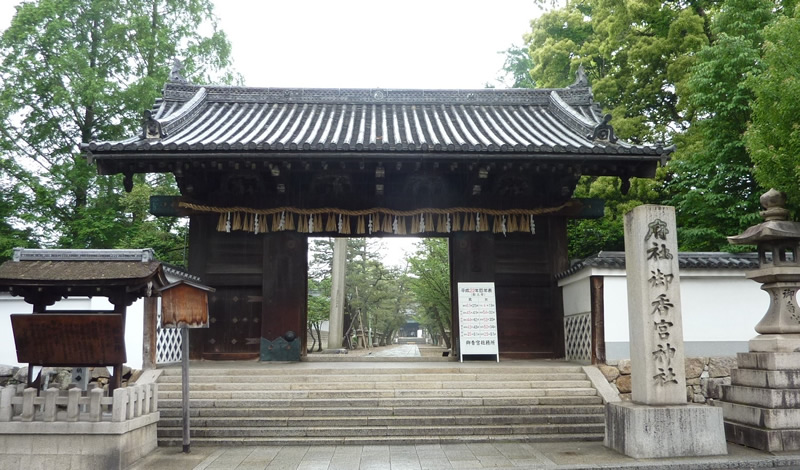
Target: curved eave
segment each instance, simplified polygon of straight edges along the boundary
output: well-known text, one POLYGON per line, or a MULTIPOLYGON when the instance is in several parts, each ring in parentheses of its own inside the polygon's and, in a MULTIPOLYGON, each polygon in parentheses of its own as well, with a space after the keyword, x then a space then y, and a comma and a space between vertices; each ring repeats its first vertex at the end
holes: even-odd
POLYGON ((644 153, 638 154, 598 153, 593 152, 579 153, 567 153, 545 152, 539 153, 517 152, 385 152, 363 151, 310 152, 296 151, 270 152, 269 151, 227 151, 151 152, 140 151, 109 154, 88 152, 89 159, 97 164, 100 174, 160 172, 165 173, 171 172, 178 166, 207 162, 234 164, 240 162, 248 162, 254 164, 258 162, 299 162, 330 161, 375 162, 404 161, 453 162, 462 161, 485 162, 510 162, 517 161, 540 162, 552 164, 565 163, 605 166, 611 170, 596 173, 587 169, 583 174, 612 175, 653 178, 658 165, 666 160, 667 156, 663 154, 644 153))

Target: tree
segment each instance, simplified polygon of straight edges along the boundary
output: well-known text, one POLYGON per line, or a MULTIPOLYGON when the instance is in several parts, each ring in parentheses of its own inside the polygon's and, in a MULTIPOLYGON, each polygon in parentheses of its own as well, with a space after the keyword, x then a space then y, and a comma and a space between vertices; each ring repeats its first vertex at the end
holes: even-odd
MULTIPOLYGON (((361 328, 362 324, 365 330, 375 332, 386 341, 390 340, 396 331, 406 323, 405 313, 411 302, 407 285, 407 276, 403 269, 384 266, 381 255, 381 242, 375 239, 355 238, 348 238, 347 242, 345 303, 344 310, 352 321, 361 320, 352 328, 361 328)), ((313 241, 311 246, 312 260, 309 267, 310 277, 323 285, 327 284, 326 299, 330 300, 330 281, 333 252, 333 243, 331 239, 319 239, 313 241)), ((311 318, 311 304, 318 300, 309 297, 309 318, 311 318)))
POLYGON ((620 190, 621 180, 615 177, 582 177, 578 184, 574 193, 574 197, 581 198, 599 198, 604 200, 605 204, 604 216, 598 219, 573 219, 568 222, 568 232, 569 256, 576 258, 584 258, 604 250, 624 251, 624 214, 639 205, 659 202, 658 184, 651 179, 631 178, 631 186, 627 194, 623 195, 620 190))
POLYGON ((414 295, 419 308, 415 317, 422 327, 435 334, 443 336, 447 349, 452 347, 450 334, 452 317, 448 243, 446 238, 424 238, 416 245, 417 250, 408 260, 410 267, 410 272, 415 276, 410 283, 410 288, 414 295))
POLYGON ((167 76, 173 58, 183 57, 187 76, 199 80, 215 77, 229 80, 230 46, 224 34, 217 31, 211 0, 39 0, 19 5, 10 26, 0 37, 0 81, 0 145, 6 157, 17 163, 16 171, 5 174, 32 199, 29 213, 38 243, 63 247, 86 248, 110 248, 141 240, 129 236, 131 224, 144 222, 125 217, 121 177, 100 176, 77 150, 77 145, 94 139, 117 140, 139 132, 142 111, 150 108, 167 76))
POLYGON ((749 77, 747 82, 754 92, 752 123, 746 135, 746 142, 750 149, 755 166, 755 175, 765 188, 773 187, 787 193, 788 206, 797 218, 800 208, 800 135, 797 117, 800 113, 800 62, 796 52, 800 46, 800 20, 797 9, 789 9, 790 15, 779 18, 764 30, 764 41, 762 61, 764 71, 761 75, 749 77))
POLYGON ((506 57, 502 69, 502 74, 495 80, 500 83, 506 83, 510 80, 511 83, 510 88, 535 88, 535 81, 531 78, 530 71, 533 66, 527 47, 512 45, 507 50, 498 52, 506 57))
MULTIPOLYGON (((578 65, 586 67, 597 101, 610 109, 617 134, 631 142, 674 142, 678 147, 667 167, 659 170, 655 183, 642 182, 638 194, 623 196, 607 190, 610 186, 594 178, 584 178, 576 190, 576 196, 603 194, 607 201, 606 217, 598 220, 575 221, 570 224, 571 255, 585 256, 601 249, 620 249, 622 238, 621 213, 637 203, 673 204, 677 209, 679 245, 684 250, 730 250, 725 237, 739 232, 756 221, 757 199, 762 190, 753 175, 753 166, 743 136, 750 120, 754 93, 752 83, 760 82, 763 66, 761 59, 762 30, 793 8, 793 3, 756 0, 695 0, 679 3, 645 3, 626 0, 589 0, 569 3, 532 21, 532 31, 527 37, 532 63, 531 76, 540 86, 566 86, 578 65)), ((759 178, 766 180, 780 171, 768 165, 759 178)), ((792 122, 786 113, 783 123, 792 122)))
POLYGON ((714 17, 711 25, 714 41, 699 52, 688 82, 687 95, 697 112, 697 117, 688 132, 678 138, 684 149, 680 158, 673 161, 665 185, 668 196, 666 202, 676 207, 682 250, 727 250, 731 248, 724 237, 738 233, 758 221, 758 197, 762 193, 752 173, 752 163, 743 138, 751 117, 751 105, 754 95, 747 77, 760 76, 762 69, 760 54, 763 38, 761 33, 764 27, 774 21, 774 2, 767 0, 726 0, 714 17))
POLYGON ((329 319, 331 304, 331 279, 328 277, 321 280, 309 278, 308 283, 308 290, 309 294, 308 305, 308 330, 313 342, 308 352, 313 352, 316 346, 316 351, 322 351, 322 338, 321 331, 322 323, 329 319))

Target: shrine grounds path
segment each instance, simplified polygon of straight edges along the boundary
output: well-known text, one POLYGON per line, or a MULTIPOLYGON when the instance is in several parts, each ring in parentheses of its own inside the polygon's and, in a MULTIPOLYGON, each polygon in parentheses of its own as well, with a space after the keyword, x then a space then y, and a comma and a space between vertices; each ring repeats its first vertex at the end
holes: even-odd
POLYGON ((595 469, 599 468, 648 469, 713 469, 800 468, 800 452, 775 454, 750 449, 729 443, 727 456, 697 458, 651 459, 634 459, 605 448, 601 442, 550 442, 546 443, 481 443, 459 444, 344 446, 192 447, 190 454, 182 454, 180 447, 159 447, 152 454, 136 463, 130 470, 158 469, 177 470, 252 470, 256 469, 279 470, 372 470, 507 469, 595 469))

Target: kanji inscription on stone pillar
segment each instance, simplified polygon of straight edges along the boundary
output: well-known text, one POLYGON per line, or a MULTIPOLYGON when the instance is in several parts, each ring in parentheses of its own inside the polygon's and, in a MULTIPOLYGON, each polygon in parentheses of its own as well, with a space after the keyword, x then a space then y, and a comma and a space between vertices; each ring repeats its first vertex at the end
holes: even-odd
POLYGON ((632 368, 632 400, 636 403, 651 405, 673 405, 686 403, 686 393, 678 259, 675 214, 674 207, 642 204, 625 215, 625 237, 631 362, 632 368))

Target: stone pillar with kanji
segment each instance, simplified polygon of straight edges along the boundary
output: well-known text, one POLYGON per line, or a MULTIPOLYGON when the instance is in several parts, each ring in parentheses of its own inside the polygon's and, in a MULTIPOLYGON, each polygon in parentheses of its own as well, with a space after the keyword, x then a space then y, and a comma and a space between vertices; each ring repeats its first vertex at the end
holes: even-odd
POLYGON ((606 408, 606 425, 605 446, 635 458, 656 458, 686 456, 720 455, 727 453, 721 411, 715 407, 687 403, 684 360, 678 251, 674 207, 643 204, 625 215, 625 237, 632 388, 632 402, 607 403, 606 408))

